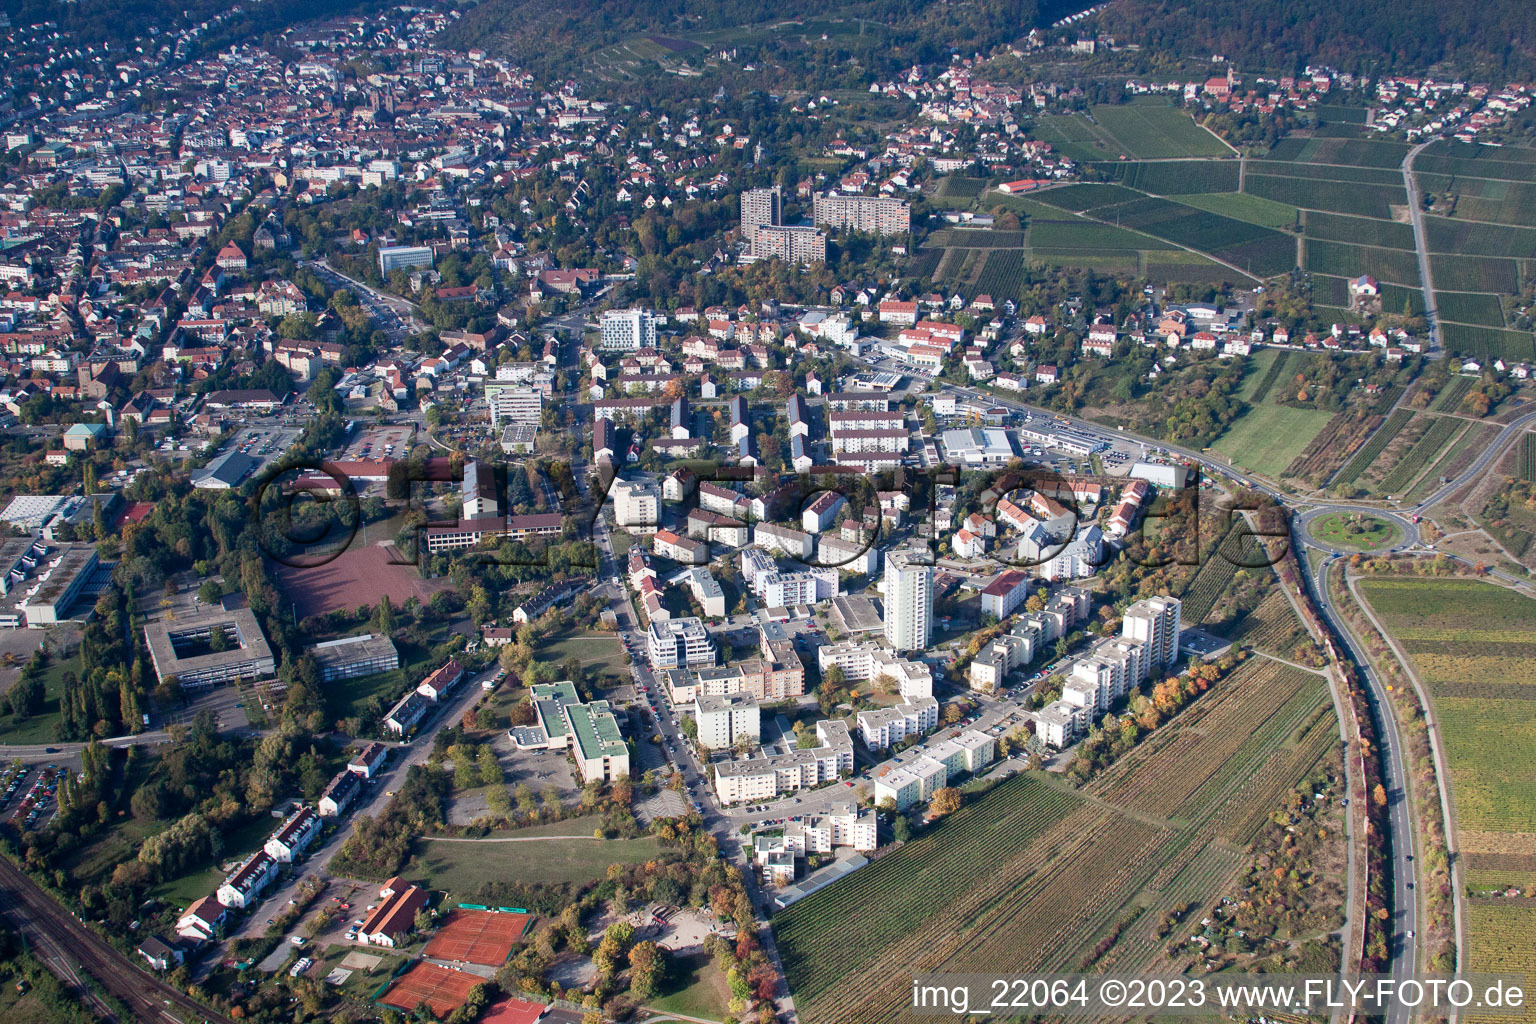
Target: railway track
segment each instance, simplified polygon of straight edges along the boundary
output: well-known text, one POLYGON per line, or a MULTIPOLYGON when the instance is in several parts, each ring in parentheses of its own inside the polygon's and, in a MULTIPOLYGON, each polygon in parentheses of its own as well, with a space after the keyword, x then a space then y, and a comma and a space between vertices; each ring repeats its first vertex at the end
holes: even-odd
POLYGON ((96 933, 80 922, 9 861, 0 857, 0 909, 49 969, 82 997, 104 1021, 127 1022, 85 984, 85 973, 128 1008, 134 1019, 155 1024, 179 1024, 198 1021, 230 1024, 234 1023, 137 968, 96 933))

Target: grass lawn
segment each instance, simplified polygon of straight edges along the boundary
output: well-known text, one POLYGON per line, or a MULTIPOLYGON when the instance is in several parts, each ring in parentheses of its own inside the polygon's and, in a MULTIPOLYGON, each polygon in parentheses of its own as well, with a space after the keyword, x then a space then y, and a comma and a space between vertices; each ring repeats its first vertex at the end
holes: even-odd
POLYGON ((60 721, 59 701, 63 691, 63 674, 68 671, 74 672, 78 677, 83 663, 78 655, 62 661, 52 659, 41 675, 44 686, 44 702, 42 711, 20 721, 10 714, 0 716, 0 743, 11 744, 35 744, 52 742, 56 739, 55 728, 60 721))
POLYGON ((627 530, 613 529, 609 534, 616 562, 622 567, 628 551, 634 542, 634 538, 627 530))
POLYGON ((1251 402, 1256 391, 1277 358, 1289 354, 1278 349, 1265 348, 1253 355, 1248 361, 1239 393, 1240 397, 1247 402, 1251 402))
POLYGON ((1270 228, 1287 230, 1296 228, 1298 211, 1296 207, 1276 201, 1244 193, 1206 193, 1177 196, 1178 201, 1210 212, 1270 228))
POLYGON ((621 679, 627 678, 627 668, 622 662, 623 648, 614 633, 584 630, 541 639, 534 648, 534 658, 557 665, 574 656, 586 667, 593 667, 601 674, 616 676, 621 679))
POLYGON ((528 842, 502 841, 498 838, 465 842, 424 839, 415 846, 416 858, 427 878, 427 885, 460 897, 472 896, 488 878, 544 884, 588 881, 602 877, 611 863, 638 864, 660 856, 660 842, 652 837, 625 840, 555 839, 528 842))
MULTIPOLYGON (((205 870, 193 873, 165 882, 151 890, 151 895, 184 907, 204 896, 212 895, 227 875, 217 864, 211 864, 205 870)), ((279 819, 261 815, 236 830, 224 833, 222 850, 218 859, 223 863, 232 863, 256 851, 279 824, 279 819)))
POLYGON ((731 993, 724 974, 715 967, 711 957, 701 956, 673 959, 669 965, 667 978, 662 987, 665 992, 648 1004, 653 1011, 719 1020, 727 1014, 731 993))
POLYGON ((1298 456, 1332 417, 1330 412, 1265 404, 1255 407, 1231 424, 1211 447, 1234 463, 1254 472, 1275 478, 1298 456))
POLYGON ((1377 551, 1390 548, 1401 540, 1401 531, 1396 525, 1384 519, 1362 513, 1353 514, 1333 513, 1313 521, 1309 526, 1310 533, 1318 540, 1338 546, 1368 551, 1377 551))

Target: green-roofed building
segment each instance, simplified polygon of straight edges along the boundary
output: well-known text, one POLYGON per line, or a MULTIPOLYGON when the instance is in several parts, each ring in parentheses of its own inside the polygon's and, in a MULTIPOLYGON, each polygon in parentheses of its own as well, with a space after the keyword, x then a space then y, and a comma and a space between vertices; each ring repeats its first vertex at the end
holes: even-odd
POLYGON ((537 729, 514 729, 514 740, 521 749, 539 745, 547 749, 567 749, 571 751, 583 782, 606 781, 630 775, 629 752, 609 703, 603 700, 582 703, 573 683, 569 681, 534 685, 530 691, 537 721, 537 729), (542 732, 543 744, 529 742, 542 732))

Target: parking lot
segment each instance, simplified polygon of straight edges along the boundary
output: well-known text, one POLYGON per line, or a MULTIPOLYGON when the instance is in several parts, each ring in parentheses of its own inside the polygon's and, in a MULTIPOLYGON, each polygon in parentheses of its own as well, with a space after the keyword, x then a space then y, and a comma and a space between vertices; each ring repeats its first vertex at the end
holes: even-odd
POLYGON ((41 767, 24 765, 6 767, 0 774, 0 817, 22 831, 34 830, 45 825, 57 810, 56 793, 58 785, 70 769, 50 763, 41 767))
POLYGON ((408 454, 414 427, 406 425, 372 427, 360 430, 349 442, 343 454, 344 460, 359 460, 393 458, 402 458, 408 454))

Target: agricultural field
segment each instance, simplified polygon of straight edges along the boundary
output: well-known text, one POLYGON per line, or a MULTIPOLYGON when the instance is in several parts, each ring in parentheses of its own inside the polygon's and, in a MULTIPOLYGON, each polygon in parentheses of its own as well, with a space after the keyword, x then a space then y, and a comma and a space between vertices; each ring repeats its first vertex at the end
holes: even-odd
POLYGON ((1419 285, 1419 274, 1417 260, 1413 252, 1386 248, 1376 248, 1310 238, 1304 240, 1304 268, 1310 271, 1334 275, 1348 279, 1367 273, 1382 281, 1408 285, 1419 285))
POLYGON ((1283 233, 1167 200, 1147 197, 1135 201, 1090 209, 1089 215, 1106 222, 1136 229, 1229 262, 1254 275, 1265 276, 1290 270, 1295 264, 1295 239, 1283 233))
POLYGON ((1239 394, 1242 399, 1251 404, 1263 402, 1285 368, 1291 354, 1287 349, 1264 348, 1260 350, 1250 359, 1239 394))
POLYGON ((1452 479, 1464 470, 1491 443, 1499 428, 1492 424, 1484 423, 1474 423, 1468 427, 1450 447, 1409 491, 1406 497, 1409 502, 1418 502, 1442 486, 1443 479, 1452 479))
POLYGON ((1520 479, 1529 481, 1536 480, 1536 434, 1528 433, 1517 443, 1517 450, 1516 473, 1520 479))
POLYGON ((1341 412, 1334 415, 1284 471, 1283 476, 1293 478, 1310 487, 1319 487, 1338 471, 1349 454, 1365 440, 1382 422, 1382 417, 1348 412, 1341 412))
POLYGON ((1219 139, 1194 122, 1190 115, 1158 99, 1150 103, 1136 103, 1120 106, 1095 106, 1088 114, 1048 115, 1037 120, 1031 132, 1035 137, 1051 143, 1065 155, 1086 163, 1122 157, 1129 159, 1157 159, 1228 156, 1233 152, 1219 139))
POLYGON ((1103 175, 1107 180, 1156 195, 1183 195, 1193 193, 1237 193, 1240 167, 1235 160, 1188 160, 1149 162, 1120 161, 1094 164, 1091 169, 1103 175))
POLYGON ((1246 176, 1244 192, 1304 209, 1324 211, 1391 220, 1393 207, 1406 205, 1406 195, 1400 180, 1396 185, 1378 184, 1250 173, 1246 176))
POLYGON ((1411 225, 1401 223, 1309 210, 1304 216, 1303 222, 1306 236, 1310 239, 1323 239, 1361 245, 1411 250, 1415 247, 1411 225))
POLYGON ((951 173, 942 178, 935 194, 937 198, 960 200, 968 202, 980 196, 987 183, 987 179, 966 177, 951 173))
POLYGON ((1442 324, 1442 334, 1446 348, 1452 352, 1488 359, 1501 358, 1509 362, 1529 360, 1536 356, 1536 338, 1525 332, 1450 322, 1442 324))
MULTIPOLYGON (((1468 907, 1469 945, 1465 969, 1470 972, 1491 972, 1523 974, 1529 979, 1536 976, 1536 909, 1531 900, 1489 899, 1475 901, 1468 907)), ((1496 1020, 1508 1024, 1530 1024, 1536 1020, 1536 1008, 1528 1000, 1524 1014, 1517 1016, 1481 1016, 1469 1014, 1462 1017, 1470 1024, 1493 1024, 1496 1020)), ((1519 878, 1529 887, 1529 873, 1520 873, 1519 878)), ((1468 872, 1469 880, 1479 873, 1468 872)))
POLYGON ((1052 189, 1036 194, 1035 199, 1041 203, 1075 212, 1082 212, 1095 207, 1106 206, 1117 203, 1131 202, 1146 197, 1141 193, 1119 185, 1096 183, 1080 183, 1052 189))
POLYGON ((1505 323, 1501 301, 1497 295, 1482 293, 1454 292, 1437 291, 1435 297, 1438 314, 1442 320, 1498 328, 1503 328, 1505 323))
MULTIPOLYGON (((920 837, 774 916, 774 930, 800 1016, 810 1024, 874 1023, 904 1019, 913 972, 1076 970, 1089 963, 1096 969, 1131 972, 1167 964, 1166 941, 1153 930, 1172 907, 1190 903, 1198 914, 1235 881, 1245 865, 1241 850, 1250 843, 1282 795, 1336 750, 1337 728, 1320 678, 1276 663, 1254 658, 1090 784, 1085 795, 1044 774, 1023 774, 981 795, 920 837), (880 907, 880 913, 849 913, 854 908, 880 907)), ((1337 891, 1317 890, 1317 912, 1325 919, 1336 912, 1337 891)))
POLYGON ((1380 426, 1354 454, 1334 478, 1333 483, 1338 486, 1353 484, 1380 455, 1390 442, 1397 436, 1413 417, 1412 410, 1398 409, 1380 426))
POLYGON ((1380 482, 1377 488, 1381 494, 1400 495, 1422 473, 1430 467, 1464 426, 1464 422, 1453 417, 1435 417, 1416 442, 1402 457, 1391 471, 1380 482))
POLYGON ((1294 231, 1298 223, 1298 211, 1296 207, 1242 192, 1179 194, 1179 202, 1215 214, 1272 229, 1286 231, 1294 231))
POLYGON ((1436 288, 1454 291, 1513 293, 1519 288, 1518 265, 1514 259, 1431 253, 1430 261, 1431 271, 1436 288))
POLYGON ((1254 406, 1232 423, 1212 445, 1213 449, 1237 465, 1258 474, 1277 480, 1333 417, 1329 412, 1268 404, 1254 406))
POLYGON ((1268 154, 1269 160, 1318 165, 1343 165, 1387 169, 1399 168, 1411 147, 1401 143, 1350 138, 1308 138, 1293 136, 1281 140, 1268 154))
POLYGON ((1141 250, 1173 249, 1172 245, 1166 241, 1125 229, 1081 219, 1067 220, 1037 220, 1030 221, 1027 233, 1028 246, 1034 249, 1067 250, 1080 248, 1105 250, 1112 249, 1141 250))
POLYGON ((1463 221, 1434 216, 1425 216, 1426 242, 1431 252, 1498 257, 1529 258, 1536 250, 1536 228, 1463 221))
MULTIPOLYGON (((1457 825, 1470 872, 1486 868, 1536 870, 1536 793, 1531 766, 1536 763, 1536 607, 1536 602, 1510 589, 1475 580, 1385 577, 1361 579, 1359 589, 1390 635, 1399 640, 1431 695, 1448 759, 1457 825), (1523 853, 1529 864, 1510 857, 1523 853)), ((1536 955, 1536 931, 1523 938, 1530 955, 1536 955)), ((1473 928, 1473 947, 1485 940, 1473 928)))
POLYGON ((1247 165, 1248 174, 1347 182, 1376 185, 1397 186, 1402 185, 1402 176, 1399 170, 1322 164, 1316 165, 1288 161, 1248 160, 1247 165))

